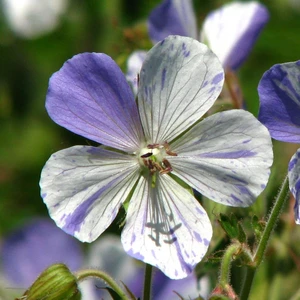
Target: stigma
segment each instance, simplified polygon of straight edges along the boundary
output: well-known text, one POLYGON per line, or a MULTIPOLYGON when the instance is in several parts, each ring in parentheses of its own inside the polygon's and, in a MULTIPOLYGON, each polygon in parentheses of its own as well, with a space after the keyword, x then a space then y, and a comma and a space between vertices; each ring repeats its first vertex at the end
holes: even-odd
POLYGON ((177 156, 177 153, 171 151, 169 144, 166 142, 162 143, 164 144, 149 144, 144 148, 142 148, 138 155, 140 157, 138 157, 141 167, 144 168, 148 169, 150 173, 150 175, 153 175, 157 173, 162 174, 166 174, 172 171, 172 167, 170 163, 166 158, 166 156, 177 156))

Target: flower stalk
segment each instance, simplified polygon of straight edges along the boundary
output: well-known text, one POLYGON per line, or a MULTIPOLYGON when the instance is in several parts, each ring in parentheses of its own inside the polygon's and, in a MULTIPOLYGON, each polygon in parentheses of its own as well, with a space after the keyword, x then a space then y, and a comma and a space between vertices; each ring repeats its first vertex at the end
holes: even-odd
POLYGON ((81 270, 77 272, 74 274, 76 277, 78 281, 82 281, 90 277, 98 278, 106 282, 120 297, 120 299, 125 300, 133 300, 133 298, 128 296, 124 291, 111 276, 104 272, 100 270, 92 269, 84 269, 86 270, 81 270))
POLYGON ((257 269, 261 263, 267 246, 272 233, 287 198, 289 194, 289 185, 288 176, 286 176, 276 199, 273 206, 268 220, 257 247, 256 251, 254 255, 252 264, 247 268, 245 279, 241 291, 240 296, 240 300, 244 300, 248 299, 255 274, 257 269))
POLYGON ((152 276, 152 265, 146 264, 145 269, 144 289, 143 296, 143 300, 150 300, 151 298, 151 294, 152 276))

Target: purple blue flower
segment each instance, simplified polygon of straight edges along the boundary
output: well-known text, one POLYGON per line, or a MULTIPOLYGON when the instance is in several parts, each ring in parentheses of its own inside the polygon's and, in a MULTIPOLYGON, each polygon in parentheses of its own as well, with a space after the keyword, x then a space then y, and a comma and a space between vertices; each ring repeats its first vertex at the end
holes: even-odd
POLYGON ((2 271, 10 287, 28 288, 42 271, 52 264, 57 263, 65 263, 72 271, 76 270, 82 265, 83 257, 79 243, 75 239, 61 231, 52 221, 44 219, 37 219, 14 231, 4 239, 1 249, 2 271))
MULTIPOLYGON (((260 100, 259 120, 268 128, 272 137, 277 140, 285 142, 296 143, 300 143, 300 65, 300 61, 280 64, 275 65, 265 72, 259 84, 258 89, 260 100)), ((300 149, 298 149, 291 159, 289 164, 288 173, 290 189, 296 200, 294 210, 296 223, 300 225, 300 149)))
POLYGON ((224 73, 218 58, 206 46, 191 38, 178 36, 170 36, 156 45, 147 53, 140 75, 137 103, 124 75, 114 61, 106 54, 88 53, 80 54, 67 61, 50 79, 46 102, 46 108, 51 118, 60 125, 78 134, 102 144, 100 147, 76 146, 53 153, 43 169, 40 182, 42 196, 51 216, 60 228, 84 242, 91 242, 97 239, 112 222, 124 203, 127 210, 126 221, 121 238, 124 249, 129 255, 157 267, 173 280, 188 276, 207 251, 212 234, 211 223, 205 211, 182 181, 208 198, 225 205, 245 207, 251 205, 267 184, 273 158, 271 140, 267 129, 251 114, 242 110, 235 110, 218 113, 199 122, 218 97, 223 85, 224 73))
MULTIPOLYGON (((204 21, 200 35, 200 41, 205 43, 213 50, 220 60, 224 68, 235 70, 244 62, 251 50, 259 34, 269 19, 269 15, 267 9, 261 4, 255 1, 248 2, 233 2, 225 5, 209 14, 204 21)), ((172 34, 192 37, 197 38, 196 20, 191 0, 165 0, 151 12, 148 22, 150 39, 155 43, 172 34)))

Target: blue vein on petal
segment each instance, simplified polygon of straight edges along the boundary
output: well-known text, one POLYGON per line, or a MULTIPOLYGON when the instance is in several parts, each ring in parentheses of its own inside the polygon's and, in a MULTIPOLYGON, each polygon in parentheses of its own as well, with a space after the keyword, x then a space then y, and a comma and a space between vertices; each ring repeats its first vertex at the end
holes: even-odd
POLYGON ((86 218, 90 211, 89 209, 95 201, 99 199, 100 195, 116 182, 119 178, 116 178, 116 179, 110 182, 108 186, 105 186, 100 189, 92 195, 75 209, 71 214, 65 215, 62 218, 62 220, 65 220, 65 225, 61 228, 65 231, 70 234, 74 235, 75 232, 79 232, 85 218, 86 218))
POLYGON ((164 89, 166 74, 166 68, 164 68, 162 72, 161 88, 162 91, 164 89))
POLYGON ((209 153, 203 153, 199 155, 199 156, 207 158, 213 158, 228 159, 237 158, 252 157, 256 155, 258 153, 248 150, 241 150, 237 151, 229 152, 209 153))

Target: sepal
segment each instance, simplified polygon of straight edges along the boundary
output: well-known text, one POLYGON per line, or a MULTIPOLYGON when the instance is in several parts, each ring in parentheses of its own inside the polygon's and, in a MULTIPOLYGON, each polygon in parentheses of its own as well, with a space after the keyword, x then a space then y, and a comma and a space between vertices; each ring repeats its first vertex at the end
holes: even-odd
POLYGON ((49 267, 40 274, 40 275, 24 294, 21 298, 17 298, 16 300, 26 299, 27 300, 81 300, 81 293, 78 288, 77 279, 64 264, 54 264, 49 267))
POLYGON ((225 214, 220 214, 219 220, 218 220, 221 226, 226 233, 230 238, 231 239, 237 239, 239 242, 244 243, 248 240, 247 239, 246 235, 242 226, 235 215, 233 214, 232 214, 229 216, 223 215, 225 214))

